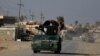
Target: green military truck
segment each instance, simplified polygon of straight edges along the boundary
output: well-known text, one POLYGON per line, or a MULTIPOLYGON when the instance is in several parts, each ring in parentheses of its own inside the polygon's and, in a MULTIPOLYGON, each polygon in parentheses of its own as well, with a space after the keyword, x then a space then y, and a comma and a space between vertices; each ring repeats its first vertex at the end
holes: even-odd
POLYGON ((61 49, 61 40, 59 36, 57 35, 49 35, 51 36, 47 35, 35 35, 33 38, 31 46, 34 53, 40 52, 42 50, 48 50, 46 51, 50 50, 48 51, 54 51, 54 53, 60 53, 61 49))
POLYGON ((45 23, 38 28, 36 29, 39 29, 41 33, 40 35, 40 33, 35 35, 35 37, 34 35, 32 41, 31 46, 34 53, 40 52, 42 50, 50 51, 54 51, 54 53, 60 53, 61 49, 61 38, 59 34, 58 33, 58 26, 56 22, 54 21, 46 21, 45 23))

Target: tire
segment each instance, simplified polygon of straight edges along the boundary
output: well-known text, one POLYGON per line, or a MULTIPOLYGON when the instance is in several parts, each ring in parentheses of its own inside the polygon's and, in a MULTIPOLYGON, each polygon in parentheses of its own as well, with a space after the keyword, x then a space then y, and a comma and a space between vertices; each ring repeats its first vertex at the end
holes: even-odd
POLYGON ((58 43, 58 47, 56 51, 54 51, 54 53, 59 54, 61 50, 61 43, 62 42, 58 43))
POLYGON ((54 50, 54 53, 59 54, 60 54, 61 48, 59 46, 55 52, 54 50))
POLYGON ((56 50, 58 51, 54 51, 54 53, 59 54, 60 52, 60 50, 56 50))
POLYGON ((39 51, 35 50, 32 52, 37 53, 41 51, 39 51))

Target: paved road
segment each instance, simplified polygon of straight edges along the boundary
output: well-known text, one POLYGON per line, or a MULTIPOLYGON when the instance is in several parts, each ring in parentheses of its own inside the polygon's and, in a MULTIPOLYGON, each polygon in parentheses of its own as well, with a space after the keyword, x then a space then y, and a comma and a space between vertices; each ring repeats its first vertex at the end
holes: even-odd
MULTIPOLYGON (((16 51, 10 52, 5 53, 1 55, 0 56, 88 56, 88 54, 83 54, 80 52, 78 52, 78 48, 80 43, 78 43, 80 42, 75 40, 71 41, 65 40, 62 42, 62 49, 61 54, 55 54, 52 52, 47 51, 43 51, 39 53, 35 54, 33 53, 30 47, 25 49, 21 49, 16 51)), ((29 42, 29 44, 30 44, 30 43, 29 42)))
MULTIPOLYGON (((96 56, 100 56, 100 52, 99 51, 98 48, 99 50, 100 48, 98 47, 96 47, 97 49, 94 49, 93 48, 96 46, 94 45, 98 46, 99 46, 99 45, 95 43, 93 44, 89 43, 91 44, 88 43, 86 44, 86 41, 85 43, 83 42, 78 38, 74 38, 73 40, 64 40, 62 43, 62 50, 60 54, 54 54, 53 52, 45 51, 39 52, 41 53, 34 54, 31 49, 30 44, 30 42, 24 43, 26 42, 22 43, 23 45, 21 46, 25 45, 23 46, 30 46, 28 48, 20 48, 20 50, 14 51, 9 51, 11 52, 8 51, 4 53, 1 54, 0 52, 0 56, 96 56), (95 53, 95 52, 93 52, 92 53, 89 51, 97 51, 97 50, 98 50, 98 51, 98 52, 96 52, 97 53, 99 54, 99 55, 94 55, 89 55, 89 53, 91 54, 95 53), (88 45, 86 47, 88 48, 84 48, 85 46, 86 45, 88 45), (93 49, 94 50, 90 50, 92 49, 93 49), (83 45, 84 47, 82 47, 83 45), (93 46, 94 47, 92 47, 92 46, 93 46), (80 47, 81 47, 81 48, 80 49, 80 47), (91 47, 92 48, 90 48, 90 47, 91 47)), ((96 34, 96 36, 95 36, 98 41, 96 42, 99 43, 100 42, 98 36, 100 36, 100 34, 96 34)))

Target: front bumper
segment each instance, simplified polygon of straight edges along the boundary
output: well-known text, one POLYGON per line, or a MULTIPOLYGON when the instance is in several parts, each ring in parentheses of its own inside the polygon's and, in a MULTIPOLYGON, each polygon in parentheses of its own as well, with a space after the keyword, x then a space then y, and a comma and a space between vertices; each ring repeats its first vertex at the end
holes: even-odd
POLYGON ((47 50, 52 51, 56 51, 58 46, 57 44, 31 44, 32 50, 47 50))

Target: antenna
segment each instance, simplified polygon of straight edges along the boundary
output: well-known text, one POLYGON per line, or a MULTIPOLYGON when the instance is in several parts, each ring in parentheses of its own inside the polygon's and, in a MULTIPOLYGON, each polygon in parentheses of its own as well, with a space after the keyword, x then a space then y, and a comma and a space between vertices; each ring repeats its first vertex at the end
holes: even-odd
POLYGON ((19 22, 21 19, 21 9, 24 5, 23 3, 22 5, 22 0, 20 0, 20 3, 18 4, 19 8, 19 22))

